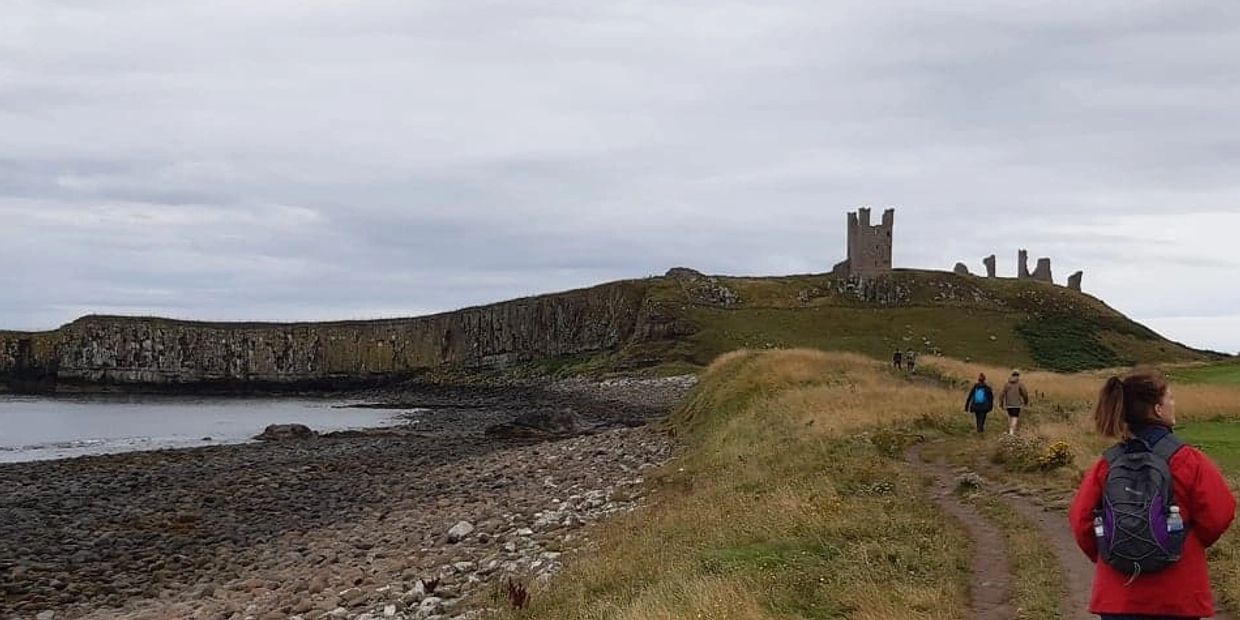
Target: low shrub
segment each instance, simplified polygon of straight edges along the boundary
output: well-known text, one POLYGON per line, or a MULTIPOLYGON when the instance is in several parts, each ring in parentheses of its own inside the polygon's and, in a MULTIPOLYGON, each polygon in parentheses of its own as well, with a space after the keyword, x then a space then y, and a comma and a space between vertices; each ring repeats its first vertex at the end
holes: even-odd
POLYGON ((923 436, 901 429, 883 428, 868 434, 869 441, 879 453, 891 458, 902 458, 904 451, 910 446, 923 440, 923 436))
POLYGON ((1071 447, 1067 442, 1061 441, 1055 441, 1044 448, 1037 458, 1038 468, 1044 471, 1052 470, 1069 465, 1073 462, 1073 456, 1071 447))
POLYGON ((973 419, 972 415, 945 415, 941 413, 927 413, 922 414, 913 420, 913 429, 933 431, 949 435, 965 434, 972 430, 973 419))
POLYGON ((1007 435, 1002 437, 992 457, 992 461, 1003 466, 1010 471, 1026 472, 1039 471, 1049 471, 1071 464, 1073 460, 1071 446, 1063 441, 1048 443, 1046 439, 1035 436, 1017 436, 1007 435))

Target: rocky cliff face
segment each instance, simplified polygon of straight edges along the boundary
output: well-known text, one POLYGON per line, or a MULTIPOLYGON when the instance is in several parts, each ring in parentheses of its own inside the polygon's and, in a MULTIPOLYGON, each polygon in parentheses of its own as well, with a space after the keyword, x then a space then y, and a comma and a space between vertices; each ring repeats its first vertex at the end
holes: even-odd
POLYGON ((659 337, 661 328, 643 325, 646 285, 643 281, 623 281, 582 290, 523 299, 435 315, 404 319, 327 323, 201 323, 152 318, 89 316, 49 333, 0 332, 0 378, 9 382, 52 381, 60 383, 171 384, 230 383, 307 384, 374 379, 401 375, 441 365, 492 366, 538 358, 615 349, 639 332, 645 337, 659 337))
POLYGON ((24 332, 0 331, 0 385, 10 382, 38 382, 54 376, 56 372, 57 358, 56 352, 60 334, 56 332, 42 332, 38 333, 24 332))
POLYGON ((884 357, 910 334, 945 334, 947 350, 1001 364, 1064 369, 1107 367, 1129 360, 1150 363, 1215 359, 1215 355, 1171 343, 1087 294, 1038 282, 900 269, 882 277, 861 279, 814 274, 765 278, 708 276, 686 268, 675 268, 662 277, 607 283, 592 288, 521 299, 430 316, 403 319, 325 323, 204 323, 151 318, 89 316, 49 333, 0 332, 0 388, 34 389, 81 384, 192 386, 187 389, 335 388, 407 376, 438 366, 497 367, 529 360, 608 353, 607 359, 584 360, 584 365, 626 370, 663 364, 704 365, 720 353, 761 343, 842 348, 884 357), (975 322, 977 310, 999 321, 1000 333, 990 328, 943 331, 943 325, 975 322), (885 311, 889 320, 856 322, 857 310, 885 311))

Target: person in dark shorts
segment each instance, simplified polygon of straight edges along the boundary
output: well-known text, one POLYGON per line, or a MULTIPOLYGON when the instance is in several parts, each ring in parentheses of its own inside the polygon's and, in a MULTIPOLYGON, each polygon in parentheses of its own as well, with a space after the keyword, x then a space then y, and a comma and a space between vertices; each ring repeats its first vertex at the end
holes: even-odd
POLYGON ((1008 435, 1015 435, 1021 410, 1029 404, 1029 397, 1028 392, 1021 380, 1019 371, 1014 370, 1002 390, 1000 395, 999 406, 1007 411, 1009 418, 1009 424, 1008 435))
POLYGON ((892 358, 893 366, 897 369, 902 369, 903 361, 903 356, 901 351, 897 349, 894 353, 892 358))
POLYGON ((970 388, 965 400, 965 411, 973 413, 975 418, 977 433, 982 435, 988 413, 993 409, 994 397, 992 389, 986 382, 985 374, 979 374, 978 381, 970 388))

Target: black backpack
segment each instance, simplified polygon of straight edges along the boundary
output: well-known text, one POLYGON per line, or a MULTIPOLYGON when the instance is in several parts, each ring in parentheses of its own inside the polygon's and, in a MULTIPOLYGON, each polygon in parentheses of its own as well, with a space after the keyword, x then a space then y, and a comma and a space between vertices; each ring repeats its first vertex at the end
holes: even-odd
POLYGON ((1172 456, 1185 444, 1169 433, 1151 447, 1139 438, 1121 443, 1107 450, 1104 457, 1110 465, 1100 506, 1096 514, 1101 518, 1103 535, 1098 539, 1100 557, 1121 573, 1134 576, 1159 571, 1179 560, 1187 530, 1186 523, 1169 532, 1168 522, 1174 502, 1172 476, 1169 464, 1172 456))

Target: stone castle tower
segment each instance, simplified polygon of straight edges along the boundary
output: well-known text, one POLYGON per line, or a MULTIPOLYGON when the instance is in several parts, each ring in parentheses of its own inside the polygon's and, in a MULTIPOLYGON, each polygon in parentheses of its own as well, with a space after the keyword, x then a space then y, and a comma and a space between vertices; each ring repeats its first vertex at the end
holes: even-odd
POLYGON ((866 206, 847 214, 847 248, 848 258, 834 266, 833 274, 851 277, 856 276, 867 277, 889 273, 892 269, 892 250, 894 215, 894 208, 888 208, 883 212, 881 224, 871 226, 871 209, 866 206))

